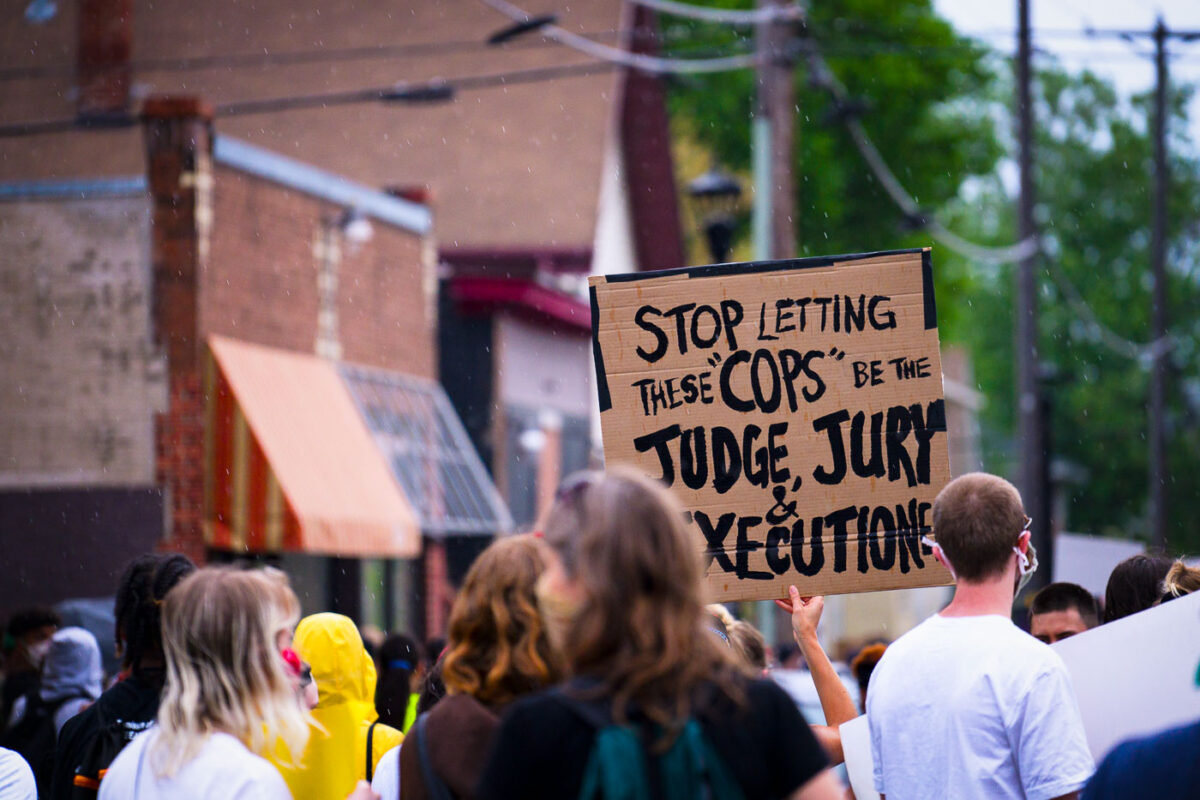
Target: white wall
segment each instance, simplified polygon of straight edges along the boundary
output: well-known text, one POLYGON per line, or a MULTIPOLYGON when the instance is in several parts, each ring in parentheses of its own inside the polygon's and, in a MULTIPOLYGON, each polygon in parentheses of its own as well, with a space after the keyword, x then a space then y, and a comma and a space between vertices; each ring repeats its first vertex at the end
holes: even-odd
POLYGON ((625 177, 623 161, 617 136, 609 136, 607 142, 600 191, 600 195, 593 251, 592 274, 604 275, 634 271, 636 267, 636 254, 631 213, 629 208, 628 187, 625 177))
POLYGON ((497 381, 495 396, 506 405, 517 405, 532 409, 556 411, 565 415, 587 416, 595 405, 592 370, 590 360, 590 338, 582 331, 577 334, 549 329, 509 315, 499 315, 494 322, 497 381))

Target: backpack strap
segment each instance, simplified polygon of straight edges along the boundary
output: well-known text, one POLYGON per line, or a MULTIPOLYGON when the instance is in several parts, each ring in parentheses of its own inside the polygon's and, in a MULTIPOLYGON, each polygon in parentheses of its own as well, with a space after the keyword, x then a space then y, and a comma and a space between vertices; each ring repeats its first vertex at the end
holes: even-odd
POLYGON ((428 714, 422 714, 417 720, 412 730, 412 735, 416 740, 418 756, 427 795, 433 800, 453 800, 449 789, 433 769, 427 746, 427 728, 428 714))
POLYGON ((586 684, 582 683, 577 679, 563 686, 555 687, 548 692, 549 696, 559 702, 573 712, 592 728, 598 731, 613 724, 611 708, 606 698, 589 699, 579 696, 580 690, 588 688, 586 684))
POLYGON ((590 699, 579 696, 581 689, 586 690, 589 685, 575 680, 563 687, 551 690, 550 696, 564 705, 594 730, 595 735, 581 781, 579 800, 650 800, 648 764, 640 735, 636 727, 630 724, 617 724, 612 717, 611 705, 606 697, 590 699))
POLYGON ((374 720, 370 725, 367 732, 366 751, 366 760, 365 771, 366 779, 369 783, 373 777, 374 760, 373 757, 373 736, 375 728, 378 724, 378 720, 374 720))
POLYGON ((744 793, 724 762, 705 734, 697 719, 689 717, 673 745, 664 755, 662 761, 662 770, 668 798, 684 798, 703 797, 715 800, 744 800, 744 793))

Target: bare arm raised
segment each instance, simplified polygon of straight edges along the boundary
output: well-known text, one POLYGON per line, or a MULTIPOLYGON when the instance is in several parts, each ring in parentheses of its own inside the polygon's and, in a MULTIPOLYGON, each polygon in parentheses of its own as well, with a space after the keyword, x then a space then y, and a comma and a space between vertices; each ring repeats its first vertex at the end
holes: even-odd
POLYGON ((823 609, 824 602, 821 596, 802 598, 795 586, 789 586, 789 600, 775 600, 776 604, 791 616, 793 636, 810 669, 826 721, 826 726, 813 726, 814 732, 835 763, 841 763, 844 759, 838 726, 858 716, 856 704, 838 675, 818 639, 816 631, 823 609))

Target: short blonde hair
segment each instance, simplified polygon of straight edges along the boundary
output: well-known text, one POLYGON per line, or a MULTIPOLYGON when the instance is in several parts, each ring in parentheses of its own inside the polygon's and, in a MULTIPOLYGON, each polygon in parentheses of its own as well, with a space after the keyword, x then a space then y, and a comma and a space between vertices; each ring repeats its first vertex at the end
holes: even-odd
POLYGON ((153 746, 151 765, 160 776, 171 776, 196 756, 211 733, 226 732, 241 740, 252 752, 261 754, 281 742, 296 760, 302 753, 309 734, 310 716, 301 708, 275 641, 279 633, 295 626, 298 606, 294 593, 278 576, 226 568, 205 568, 186 578, 169 593, 163 607, 163 648, 166 661, 166 682, 157 720, 159 735, 153 746))
POLYGON ((1162 583, 1162 600, 1173 599, 1187 595, 1200 589, 1200 568, 1190 567, 1182 560, 1176 560, 1172 565, 1162 583))
POLYGON ((768 668, 768 659, 765 638, 761 632, 749 622, 742 620, 735 620, 732 624, 728 626, 729 636, 732 644, 747 668, 753 671, 761 671, 768 668))

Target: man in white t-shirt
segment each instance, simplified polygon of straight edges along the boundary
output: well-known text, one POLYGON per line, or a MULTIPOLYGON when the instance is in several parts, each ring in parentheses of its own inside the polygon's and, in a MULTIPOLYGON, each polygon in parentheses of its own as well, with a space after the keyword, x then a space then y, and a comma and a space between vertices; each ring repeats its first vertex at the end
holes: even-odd
POLYGON ((1056 653, 1011 623, 1011 608, 1019 582, 1037 567, 1029 543, 1028 519, 1016 488, 1002 478, 974 472, 950 482, 936 498, 933 508, 933 555, 956 576, 953 602, 889 646, 869 681, 867 712, 871 732, 875 789, 888 800, 963 800, 971 798, 1037 800, 1076 798, 1094 769, 1069 675, 1056 653))

